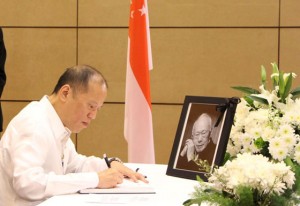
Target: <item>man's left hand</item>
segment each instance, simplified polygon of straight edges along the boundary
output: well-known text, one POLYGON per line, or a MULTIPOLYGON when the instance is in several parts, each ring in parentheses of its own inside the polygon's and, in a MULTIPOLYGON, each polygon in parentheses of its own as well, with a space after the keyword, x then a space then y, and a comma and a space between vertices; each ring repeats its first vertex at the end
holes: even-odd
POLYGON ((113 161, 112 163, 111 161, 111 168, 113 168, 117 170, 124 175, 124 177, 128 178, 135 182, 138 182, 138 180, 142 181, 146 183, 150 183, 149 182, 144 175, 138 172, 134 171, 123 164, 117 161, 113 161))

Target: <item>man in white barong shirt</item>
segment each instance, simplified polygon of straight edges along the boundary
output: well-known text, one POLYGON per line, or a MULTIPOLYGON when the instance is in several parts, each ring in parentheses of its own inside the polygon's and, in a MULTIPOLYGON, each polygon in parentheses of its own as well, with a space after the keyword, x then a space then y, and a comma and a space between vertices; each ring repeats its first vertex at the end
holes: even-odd
POLYGON ((11 121, 1 139, 0 146, 0 206, 29 205, 36 205, 51 196, 64 194, 73 193, 85 188, 110 188, 122 183, 124 176, 128 177, 134 181, 142 181, 147 182, 143 175, 132 170, 122 164, 119 160, 110 162, 108 166, 104 159, 93 157, 88 157, 78 154, 75 149, 74 145, 70 138, 72 132, 77 133, 88 126, 92 120, 96 118, 97 111, 101 108, 105 100, 107 93, 107 82, 99 71, 87 65, 79 65, 67 69, 60 78, 53 92, 50 96, 45 96, 39 101, 32 102, 28 105, 17 115, 11 121))

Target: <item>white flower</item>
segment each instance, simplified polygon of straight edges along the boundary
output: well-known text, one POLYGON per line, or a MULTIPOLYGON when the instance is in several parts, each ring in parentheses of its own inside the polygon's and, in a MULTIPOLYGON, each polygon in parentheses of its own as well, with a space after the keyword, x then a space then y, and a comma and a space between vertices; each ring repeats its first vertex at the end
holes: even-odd
POLYGON ((226 162, 224 166, 214 169, 208 180, 218 191, 225 191, 226 195, 228 192, 232 198, 239 199, 236 195, 236 190, 242 186, 250 188, 256 197, 261 200, 264 199, 269 201, 270 195, 282 195, 286 189, 292 189, 295 182, 295 175, 287 164, 293 165, 293 168, 300 163, 300 98, 295 99, 290 90, 291 83, 290 76, 295 79, 296 73, 283 73, 278 68, 276 63, 272 63, 273 73, 271 76, 272 86, 273 90, 267 90, 266 72, 262 66, 262 85, 260 85, 259 90, 253 94, 249 94, 250 89, 243 87, 236 87, 234 88, 246 93, 246 95, 237 106, 233 124, 230 135, 227 147, 227 151, 231 156, 234 159, 226 162))
POLYGON ((276 130, 272 129, 273 128, 269 125, 265 127, 262 132, 262 137, 264 141, 270 141, 273 137, 274 139, 275 133, 276 135, 276 130))
MULTIPOLYGON (((241 153, 249 152, 253 154, 258 154, 267 149, 273 159, 279 160, 283 160, 288 157, 300 163, 300 158, 298 154, 295 154, 296 146, 300 141, 299 133, 300 127, 300 99, 293 100, 290 93, 286 98, 284 103, 278 95, 279 91, 279 86, 275 85, 273 90, 270 91, 266 90, 264 85, 259 86, 260 94, 255 94, 251 95, 263 98, 267 100, 269 105, 264 105, 256 101, 253 102, 255 107, 248 104, 246 100, 242 98, 241 102, 237 107, 234 123, 230 136, 230 145, 228 148, 228 152, 232 155, 236 156, 236 154, 241 153), (262 143, 263 140, 265 144, 262 143)), ((275 81, 279 82, 279 73, 275 73, 270 77, 275 81)), ((289 74, 287 73, 282 76, 286 81, 289 74)), ((294 79, 296 75, 292 73, 294 79)))
MULTIPOLYGON (((267 100, 269 105, 270 105, 274 102, 278 102, 279 98, 278 98, 276 93, 278 90, 276 92, 276 88, 274 91, 270 92, 269 91, 264 89, 264 85, 261 85, 259 88, 261 92, 260 94, 253 94, 250 96, 254 96, 266 99, 267 100)), ((257 104, 257 106, 261 106, 263 105, 257 104)))
POLYGON ((299 165, 300 163, 300 151, 296 151, 294 154, 294 159, 299 165))
MULTIPOLYGON (((277 77, 278 78, 279 77, 279 73, 273 73, 272 75, 271 73, 271 78, 273 78, 277 77)), ((283 76, 285 82, 287 78, 290 74, 291 73, 289 73, 284 73, 283 76)), ((294 73, 292 73, 292 77, 295 78, 296 78, 297 75, 294 73)))
POLYGON ((288 76, 291 74, 292 74, 292 77, 295 78, 296 78, 297 75, 294 73, 284 73, 283 75, 284 81, 286 81, 288 76))
POLYGON ((250 111, 249 112, 250 108, 247 106, 247 102, 243 99, 241 99, 241 101, 238 105, 237 110, 236 108, 236 113, 235 118, 240 119, 238 120, 242 120, 246 117, 247 117, 250 111))
POLYGON ((241 145, 245 146, 246 145, 250 146, 251 142, 252 144, 252 140, 253 138, 251 137, 253 136, 248 133, 240 133, 239 139, 240 138, 239 140, 241 141, 241 145))
POLYGON ((287 124, 284 124, 280 126, 277 132, 277 135, 280 136, 292 136, 294 132, 294 130, 291 126, 287 124))
POLYGON ((278 160, 280 161, 284 159, 285 159, 288 154, 288 147, 287 149, 286 144, 283 139, 276 137, 270 140, 269 151, 273 158, 278 160))
POLYGON ((249 153, 244 153, 242 154, 238 154, 236 159, 231 161, 227 161, 225 165, 217 169, 215 169, 211 177, 209 177, 208 181, 213 184, 224 190, 230 189, 234 191, 239 185, 248 186, 254 189, 257 189, 261 194, 266 193, 271 193, 282 194, 286 188, 292 188, 295 180, 295 175, 290 169, 290 167, 286 166, 283 162, 275 163, 271 162, 265 157, 261 155, 252 155, 249 153))

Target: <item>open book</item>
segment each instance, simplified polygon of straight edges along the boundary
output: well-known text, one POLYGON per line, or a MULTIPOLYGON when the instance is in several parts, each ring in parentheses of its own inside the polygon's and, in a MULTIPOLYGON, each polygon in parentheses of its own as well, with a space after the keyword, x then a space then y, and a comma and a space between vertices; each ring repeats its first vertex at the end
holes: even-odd
POLYGON ((93 194, 97 193, 102 194, 153 194, 155 193, 155 189, 148 183, 149 184, 140 181, 136 183, 126 179, 125 178, 122 184, 118 184, 116 187, 107 189, 92 188, 80 190, 79 193, 86 194, 93 194))

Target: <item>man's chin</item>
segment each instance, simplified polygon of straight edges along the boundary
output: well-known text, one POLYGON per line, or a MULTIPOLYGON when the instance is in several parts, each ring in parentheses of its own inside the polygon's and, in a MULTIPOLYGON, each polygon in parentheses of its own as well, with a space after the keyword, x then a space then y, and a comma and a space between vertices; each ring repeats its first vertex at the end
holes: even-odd
POLYGON ((75 129, 71 132, 73 133, 77 133, 81 132, 84 128, 79 128, 81 129, 76 128, 78 129, 75 129))
POLYGON ((205 148, 206 147, 202 147, 198 149, 197 146, 195 149, 197 153, 202 152, 205 148))

